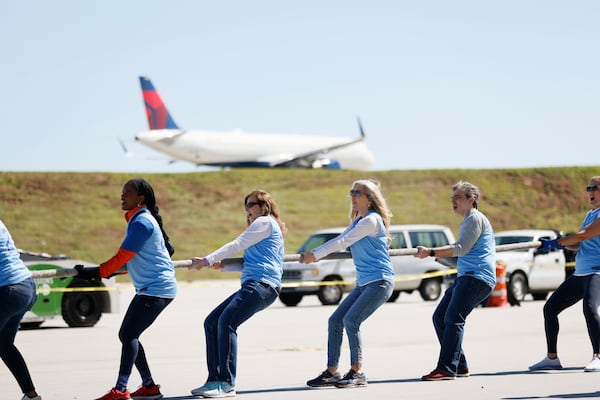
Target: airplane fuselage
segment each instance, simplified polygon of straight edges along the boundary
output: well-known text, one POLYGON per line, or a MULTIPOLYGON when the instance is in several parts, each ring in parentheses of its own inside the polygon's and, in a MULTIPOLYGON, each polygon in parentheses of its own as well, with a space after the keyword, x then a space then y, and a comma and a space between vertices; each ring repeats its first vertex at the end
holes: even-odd
MULTIPOLYGON (((249 133, 238 130, 228 132, 202 131, 171 129, 161 129, 143 132, 137 135, 136 139, 149 147, 169 155, 175 160, 184 160, 200 165, 228 166, 237 167, 243 166, 268 167, 282 163, 293 158, 297 155, 342 144, 352 140, 351 138, 290 134, 277 134, 249 133)), ((342 169, 365 170, 374 162, 374 157, 362 140, 349 145, 323 153, 319 153, 319 158, 315 162, 320 164, 324 158, 336 161, 342 169)), ((319 167, 322 165, 313 165, 308 167, 319 167)))

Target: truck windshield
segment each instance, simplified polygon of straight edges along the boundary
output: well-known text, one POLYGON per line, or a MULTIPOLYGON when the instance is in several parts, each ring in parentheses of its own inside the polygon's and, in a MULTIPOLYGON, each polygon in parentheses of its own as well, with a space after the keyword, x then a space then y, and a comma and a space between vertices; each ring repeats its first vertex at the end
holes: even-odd
POLYGON ((315 234, 308 238, 306 242, 302 245, 298 251, 298 253, 309 251, 311 251, 317 247, 323 244, 333 238, 337 237, 340 234, 332 233, 325 233, 323 234, 315 234))

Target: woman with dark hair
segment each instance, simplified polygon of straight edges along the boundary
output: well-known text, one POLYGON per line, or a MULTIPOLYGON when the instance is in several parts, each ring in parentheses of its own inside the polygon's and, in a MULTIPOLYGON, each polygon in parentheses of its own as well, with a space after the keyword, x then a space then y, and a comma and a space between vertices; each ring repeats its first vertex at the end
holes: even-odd
POLYGON ((559 329, 559 314, 583 299, 583 311, 593 352, 592 360, 584 368, 584 372, 600 372, 600 226, 600 176, 592 176, 589 185, 585 187, 591 208, 586 214, 583 222, 580 231, 558 239, 542 239, 540 249, 545 251, 558 250, 565 248, 576 253, 574 271, 551 295, 543 308, 544 322, 546 336, 547 354, 541 361, 530 366, 530 370, 550 370, 563 368, 558 355, 557 349, 559 329))
POLYGON ((41 397, 37 394, 25 361, 14 343, 20 322, 27 311, 31 309, 37 298, 35 283, 32 278, 32 274, 20 258, 19 253, 7 228, 0 219, 0 357, 16 379, 24 395, 22 400, 32 399, 41 400, 41 397))
POLYGON ((244 205, 248 227, 243 233, 234 240, 203 258, 193 258, 191 268, 198 269, 209 267, 220 270, 223 266, 220 261, 244 250, 244 264, 241 279, 241 288, 225 300, 210 313, 204 323, 206 342, 208 377, 204 385, 191 391, 192 395, 215 398, 236 396, 235 385, 237 358, 237 328, 256 313, 266 308, 276 300, 280 291, 281 285, 284 244, 283 236, 286 231, 285 224, 281 221, 277 204, 267 192, 260 190, 254 190, 244 198, 244 205))
POLYGON ((107 261, 94 268, 84 268, 78 265, 79 276, 90 279, 109 278, 125 265, 136 291, 122 322, 119 333, 119 338, 122 343, 122 351, 118 377, 115 385, 108 393, 96 400, 113 400, 136 399, 156 400, 163 397, 153 379, 146 358, 144 349, 138 338, 154 321, 157 317, 175 297, 177 289, 173 263, 170 257, 173 253, 173 249, 163 228, 153 189, 147 181, 139 178, 128 181, 123 187, 121 198, 121 207, 125 212, 125 218, 128 222, 126 236, 117 253, 107 261), (138 390, 130 394, 126 388, 134 363, 141 376, 142 384, 138 390))

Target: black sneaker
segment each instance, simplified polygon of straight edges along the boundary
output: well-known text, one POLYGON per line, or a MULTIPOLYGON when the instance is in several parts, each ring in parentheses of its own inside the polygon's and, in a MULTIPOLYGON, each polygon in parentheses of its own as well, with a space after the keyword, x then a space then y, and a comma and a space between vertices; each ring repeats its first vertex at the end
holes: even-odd
POLYGON ((367 382, 365 374, 361 372, 356 372, 351 369, 346 373, 342 379, 335 383, 335 386, 339 388, 347 388, 362 387, 367 385, 367 382))
POLYGON ((471 376, 468 368, 458 368, 456 376, 460 378, 467 377, 471 376))
POLYGON ((307 381, 307 385, 311 387, 326 387, 335 385, 341 378, 341 375, 337 372, 333 373, 333 374, 326 370, 320 374, 320 375, 313 379, 307 381))

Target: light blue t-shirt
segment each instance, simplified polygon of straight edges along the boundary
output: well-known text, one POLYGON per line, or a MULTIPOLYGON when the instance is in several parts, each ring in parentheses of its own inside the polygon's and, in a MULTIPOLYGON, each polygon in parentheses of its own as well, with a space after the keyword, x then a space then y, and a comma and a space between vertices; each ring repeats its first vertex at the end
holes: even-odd
MULTIPOLYGON (((597 235, 589 239, 582 241, 576 254, 576 263, 574 275, 588 275, 596 273, 600 273, 600 236, 597 235)), ((591 210, 587 213, 582 225, 581 230, 585 229, 588 226, 594 221, 600 217, 600 208, 591 210)))
POLYGON ((127 263, 127 270, 137 294, 166 298, 175 298, 177 291, 177 283, 175 278, 174 265, 166 248, 160 227, 155 219, 147 209, 143 208, 130 219, 127 228, 127 233, 121 247, 137 254, 127 263))
POLYGON ((278 223, 271 215, 258 217, 248 226, 246 230, 235 239, 205 257, 210 265, 240 252, 244 251, 244 262, 241 280, 242 284, 249 281, 263 282, 278 290, 281 286, 282 269, 284 250, 284 241, 282 232, 278 223))
POLYGON ((357 218, 339 235, 320 246, 312 250, 316 258, 320 259, 327 255, 337 251, 343 251, 348 247, 350 247, 356 270, 356 282, 359 287, 378 280, 385 280, 393 283, 395 275, 389 252, 389 246, 384 223, 379 214, 372 210, 363 217, 357 218))
POLYGON ((241 278, 242 285, 247 281, 257 281, 266 283, 275 288, 280 288, 283 271, 282 267, 284 252, 284 242, 281 230, 276 220, 272 217, 268 217, 271 227, 271 231, 270 235, 244 250, 244 266, 241 278))
POLYGON ((18 251, 8 230, 0 219, 0 286, 5 286, 19 283, 32 276, 32 274, 20 258, 18 251))
MULTIPOLYGON (((380 215, 374 212, 370 212, 377 220, 378 233, 374 236, 365 236, 350 246, 353 260, 356 267, 356 282, 358 286, 364 286, 372 282, 380 280, 386 280, 393 283, 395 278, 395 274, 389 253, 389 244, 384 225, 380 215)), ((359 222, 358 219, 352 222, 354 226, 359 222)))
POLYGON ((470 276, 483 281, 491 287, 494 288, 496 284, 495 261, 495 241, 493 231, 491 224, 485 215, 479 211, 475 209, 462 221, 459 231, 459 237, 456 243, 453 244, 454 250, 454 255, 458 256, 457 267, 457 277, 470 276))

